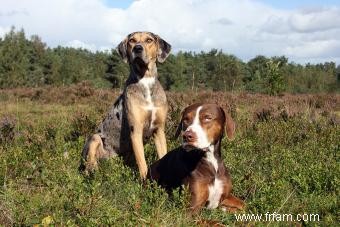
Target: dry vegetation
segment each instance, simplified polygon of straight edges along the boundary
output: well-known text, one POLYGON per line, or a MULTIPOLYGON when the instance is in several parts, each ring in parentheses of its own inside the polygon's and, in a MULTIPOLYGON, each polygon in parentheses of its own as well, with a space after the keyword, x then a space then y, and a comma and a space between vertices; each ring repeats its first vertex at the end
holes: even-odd
MULTIPOLYGON (((176 192, 173 198, 169 198, 164 191, 151 184, 144 186, 139 182, 136 170, 126 168, 118 158, 102 163, 100 170, 92 177, 86 178, 78 173, 80 153, 86 136, 92 132, 119 93, 119 91, 93 89, 89 84, 83 83, 68 87, 0 90, 0 194, 0 225, 21 225, 48 224, 85 226, 90 225, 119 225, 192 226, 203 220, 213 220, 225 225, 240 224, 236 222, 234 215, 225 213, 219 210, 204 210, 198 215, 192 217, 186 213, 187 195, 180 196, 176 192)), ((197 93, 173 93, 168 94, 170 108, 167 125, 168 149, 178 146, 179 142, 172 139, 182 108, 191 103, 207 101, 218 103, 231 113, 237 124, 237 135, 234 141, 223 140, 223 153, 224 159, 232 174, 235 194, 246 200, 247 206, 245 213, 259 213, 274 212, 298 214, 309 213, 318 213, 321 218, 321 223, 305 222, 289 224, 308 225, 336 225, 338 216, 339 174, 339 144, 340 94, 292 95, 272 96, 244 93, 201 92, 197 93)), ((154 145, 150 143, 145 146, 148 163, 156 158, 154 145)))

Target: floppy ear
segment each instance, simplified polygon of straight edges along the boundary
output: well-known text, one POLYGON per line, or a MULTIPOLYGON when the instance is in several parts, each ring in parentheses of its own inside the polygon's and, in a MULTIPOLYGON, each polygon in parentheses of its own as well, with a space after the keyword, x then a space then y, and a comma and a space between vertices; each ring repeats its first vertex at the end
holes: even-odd
POLYGON ((169 54, 171 50, 171 45, 157 35, 153 34, 156 38, 158 43, 158 51, 157 58, 158 62, 163 63, 165 61, 169 54))
POLYGON ((235 136, 235 134, 236 126, 234 121, 230 115, 223 110, 223 108, 221 108, 221 110, 225 118, 225 129, 227 137, 229 140, 233 140, 235 136))
POLYGON ((183 114, 185 110, 184 109, 181 113, 181 118, 180 122, 177 127, 174 137, 174 139, 177 139, 181 133, 183 129, 183 114))
POLYGON ((177 127, 174 137, 174 139, 177 139, 181 133, 181 132, 183 128, 183 124, 182 119, 177 127))
POLYGON ((128 60, 127 55, 127 42, 128 38, 127 37, 122 41, 121 41, 119 45, 118 45, 116 49, 119 54, 125 63, 127 63, 128 60))

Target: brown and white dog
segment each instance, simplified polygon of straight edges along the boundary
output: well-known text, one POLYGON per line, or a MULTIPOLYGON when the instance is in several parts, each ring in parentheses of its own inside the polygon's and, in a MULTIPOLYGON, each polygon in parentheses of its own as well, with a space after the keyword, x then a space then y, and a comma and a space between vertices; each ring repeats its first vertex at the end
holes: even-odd
POLYGON ((176 133, 178 137, 182 131, 183 138, 183 142, 182 146, 169 152, 161 159, 155 162, 151 167, 148 176, 149 179, 155 180, 168 191, 180 186, 183 184, 188 186, 191 195, 190 210, 195 212, 205 205, 209 208, 215 208, 219 206, 223 209, 233 211, 237 209, 243 209, 245 203, 231 194, 232 186, 230 175, 221 158, 221 142, 225 129, 229 139, 233 139, 235 128, 235 124, 230 116, 225 114, 224 110, 216 104, 202 104, 198 103, 185 108, 182 114, 182 118, 176 133))
POLYGON ((166 140, 164 130, 168 107, 166 96, 164 91, 160 83, 157 78, 157 62, 164 62, 169 54, 171 47, 168 43, 158 36, 150 32, 135 32, 128 35, 117 47, 119 53, 123 60, 129 64, 130 68, 130 74, 125 84, 124 91, 115 102, 111 109, 97 129, 97 132, 88 139, 83 149, 82 156, 83 163, 80 168, 89 173, 98 167, 98 160, 103 159, 117 155, 122 155, 126 162, 129 164, 135 160, 137 164, 141 178, 145 179, 147 172, 147 167, 144 154, 143 141, 153 135, 159 159, 167 153, 166 140))

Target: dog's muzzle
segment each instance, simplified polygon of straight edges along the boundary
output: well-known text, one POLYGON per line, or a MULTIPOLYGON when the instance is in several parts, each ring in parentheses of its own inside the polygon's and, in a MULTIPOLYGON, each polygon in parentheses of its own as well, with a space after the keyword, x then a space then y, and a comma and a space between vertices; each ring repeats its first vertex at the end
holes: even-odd
POLYGON ((136 44, 132 50, 132 53, 133 61, 139 65, 143 66, 143 67, 149 63, 149 60, 147 56, 146 52, 144 48, 141 44, 136 44))
POLYGON ((197 139, 198 139, 196 134, 191 130, 187 130, 189 131, 185 131, 182 135, 183 139, 183 145, 182 143, 183 147, 184 147, 190 150, 192 148, 197 148, 196 145, 197 139))
POLYGON ((190 131, 185 131, 183 134, 183 140, 188 143, 192 143, 196 142, 197 138, 197 136, 193 131, 189 130, 190 131))
POLYGON ((136 54, 141 54, 142 53, 144 49, 142 45, 138 44, 133 48, 133 52, 136 54))

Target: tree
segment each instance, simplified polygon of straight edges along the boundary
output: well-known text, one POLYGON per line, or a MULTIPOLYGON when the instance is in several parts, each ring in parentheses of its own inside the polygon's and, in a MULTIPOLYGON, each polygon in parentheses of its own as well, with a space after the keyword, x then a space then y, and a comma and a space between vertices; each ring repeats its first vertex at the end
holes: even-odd
POLYGON ((105 59, 106 68, 104 78, 110 82, 113 88, 122 88, 123 86, 124 81, 126 80, 129 75, 129 71, 128 64, 124 63, 118 53, 114 50, 112 50, 110 55, 105 59))
MULTIPOLYGON (((244 90, 265 93, 274 95, 284 91, 295 93, 326 92, 338 92, 340 88, 340 66, 336 66, 334 62, 328 62, 302 65, 291 62, 284 56, 274 56, 269 58, 265 56, 259 55, 247 62, 242 61, 233 55, 223 53, 222 50, 213 49, 207 52, 202 51, 198 53, 181 51, 176 54, 171 54, 163 64, 158 64, 159 79, 165 89, 176 91, 206 89, 225 91, 244 90)), ((67 85, 87 80, 98 87, 105 87, 122 88, 129 73, 129 65, 123 62, 116 51, 106 52, 92 52, 85 49, 64 47, 48 48, 38 35, 34 35, 27 39, 23 29, 17 31, 13 27, 0 41, 0 88, 27 87, 34 87, 48 85, 67 85)))
POLYGON ((271 60, 266 63, 267 67, 266 68, 264 77, 266 90, 266 93, 272 95, 276 95, 284 91, 285 87, 284 80, 279 68, 281 63, 280 61, 276 62, 276 63, 272 60, 271 60))
POLYGON ((340 83, 340 65, 338 65, 336 70, 337 82, 340 83))
POLYGON ((176 71, 176 57, 172 54, 170 54, 167 59, 163 64, 159 64, 158 67, 158 73, 160 82, 164 88, 165 90, 169 90, 175 87, 174 86, 174 85, 176 78, 177 80, 176 75, 174 72, 176 71))
POLYGON ((259 55, 249 61, 246 66, 247 66, 247 71, 248 71, 243 79, 243 80, 246 85, 246 90, 254 92, 264 92, 263 89, 264 86, 263 81, 263 75, 265 75, 265 69, 267 66, 267 62, 270 60, 264 56, 260 55, 259 55))
POLYGON ((27 55, 28 51, 28 44, 23 29, 16 33, 14 27, 12 27, 9 33, 6 34, 2 42, 0 52, 0 63, 2 70, 2 74, 0 78, 0 88, 9 87, 16 87, 24 85, 29 78, 27 77, 27 73, 29 70, 29 60, 27 55))
POLYGON ((258 56, 248 62, 248 69, 250 73, 248 75, 245 79, 247 85, 247 89, 251 91, 259 92, 263 92, 272 95, 276 95, 285 90, 286 82, 282 74, 282 67, 287 64, 288 59, 283 56, 279 57, 274 57, 270 59, 263 56, 258 56))

